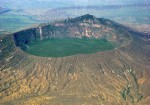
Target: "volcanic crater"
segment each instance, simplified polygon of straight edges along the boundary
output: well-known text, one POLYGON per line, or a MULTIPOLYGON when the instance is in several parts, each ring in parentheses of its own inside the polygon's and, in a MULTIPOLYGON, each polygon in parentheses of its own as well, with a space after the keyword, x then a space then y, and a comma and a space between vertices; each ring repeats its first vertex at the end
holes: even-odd
POLYGON ((68 19, 63 21, 55 22, 51 23, 47 25, 43 24, 38 26, 38 27, 26 30, 21 31, 14 34, 14 39, 17 46, 18 46, 26 52, 30 54, 38 56, 51 57, 62 57, 81 54, 86 54, 95 53, 101 51, 112 50, 119 47, 124 46, 130 43, 131 39, 131 38, 128 32, 122 28, 115 26, 114 26, 112 22, 102 18, 97 18, 91 15, 88 14, 77 18, 68 19))
POLYGON ((150 90, 149 92, 150 84, 150 73, 149 69, 150 53, 150 44, 149 35, 137 31, 107 19, 101 18, 97 18, 88 14, 83 16, 45 24, 41 24, 38 26, 7 35, 0 36, 0 104, 3 105, 53 105, 125 105, 148 105, 150 101, 150 90))

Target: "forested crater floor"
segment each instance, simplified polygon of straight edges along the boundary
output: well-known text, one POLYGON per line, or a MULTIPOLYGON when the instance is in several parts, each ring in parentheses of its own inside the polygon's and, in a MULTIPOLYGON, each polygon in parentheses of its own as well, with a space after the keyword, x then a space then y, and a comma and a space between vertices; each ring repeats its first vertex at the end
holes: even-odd
POLYGON ((101 51, 113 50, 115 47, 116 46, 112 43, 104 39, 88 38, 53 38, 51 39, 46 39, 41 41, 37 41, 27 45, 28 46, 26 50, 24 51, 26 52, 33 55, 47 57, 62 57, 74 55, 81 54, 88 54, 95 53, 101 51))

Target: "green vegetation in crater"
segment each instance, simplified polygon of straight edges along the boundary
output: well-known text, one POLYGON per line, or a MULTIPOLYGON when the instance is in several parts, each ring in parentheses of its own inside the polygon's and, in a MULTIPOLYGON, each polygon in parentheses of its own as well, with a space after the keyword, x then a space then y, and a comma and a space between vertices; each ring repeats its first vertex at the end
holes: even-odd
POLYGON ((115 48, 115 45, 108 41, 104 39, 88 38, 52 38, 50 39, 49 39, 38 41, 33 42, 29 44, 27 44, 27 49, 25 51, 30 54, 38 56, 49 57, 61 57, 74 55, 81 54, 86 54, 95 53, 101 51, 111 50, 115 48))

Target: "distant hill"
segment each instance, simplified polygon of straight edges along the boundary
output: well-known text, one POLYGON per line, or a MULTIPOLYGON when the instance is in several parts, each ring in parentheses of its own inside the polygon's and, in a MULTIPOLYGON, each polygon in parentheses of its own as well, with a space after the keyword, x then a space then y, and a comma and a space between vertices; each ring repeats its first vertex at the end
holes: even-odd
POLYGON ((7 12, 11 11, 11 9, 1 8, 0 6, 0 15, 7 12))

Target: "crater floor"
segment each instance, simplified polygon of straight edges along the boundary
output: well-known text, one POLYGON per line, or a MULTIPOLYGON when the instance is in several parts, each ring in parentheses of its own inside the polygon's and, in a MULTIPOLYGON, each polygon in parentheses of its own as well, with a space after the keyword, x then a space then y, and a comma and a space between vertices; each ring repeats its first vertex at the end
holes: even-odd
POLYGON ((111 50, 115 48, 115 45, 111 42, 108 41, 104 39, 88 38, 53 38, 44 40, 36 41, 27 45, 28 46, 26 50, 25 51, 30 54, 38 56, 49 57, 62 57, 74 55, 81 54, 86 54, 95 53, 101 51, 111 50))

